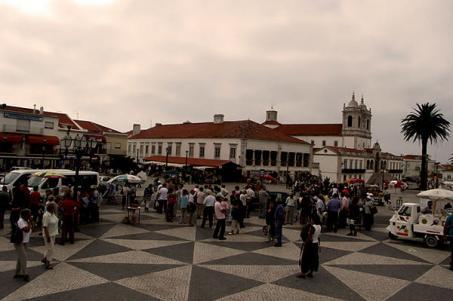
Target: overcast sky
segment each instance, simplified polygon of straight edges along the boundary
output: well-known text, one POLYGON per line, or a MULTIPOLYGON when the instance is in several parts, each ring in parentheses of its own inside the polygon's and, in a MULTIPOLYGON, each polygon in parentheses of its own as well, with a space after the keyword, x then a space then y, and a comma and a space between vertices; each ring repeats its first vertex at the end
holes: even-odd
MULTIPOLYGON (((258 122, 264 121, 265 111, 273 105, 279 113, 279 121, 283 123, 340 123, 343 104, 350 100, 353 90, 359 98, 362 93, 372 110, 373 141, 378 140, 384 150, 397 154, 422 152, 418 144, 401 142, 400 121, 418 102, 436 102, 448 120, 453 121, 453 1, 317 1, 213 0, 195 1, 143 0, 139 1, 91 0, 34 0, 24 1, 0 0, 0 103, 27 107, 42 106, 47 110, 65 112, 74 118, 91 120, 122 131, 131 129, 133 123, 140 123, 144 129, 157 122, 168 123, 211 121, 214 113, 223 113, 226 120, 252 119, 258 122)), ((450 141, 428 148, 435 159, 445 162, 453 151, 453 136, 450 141)))

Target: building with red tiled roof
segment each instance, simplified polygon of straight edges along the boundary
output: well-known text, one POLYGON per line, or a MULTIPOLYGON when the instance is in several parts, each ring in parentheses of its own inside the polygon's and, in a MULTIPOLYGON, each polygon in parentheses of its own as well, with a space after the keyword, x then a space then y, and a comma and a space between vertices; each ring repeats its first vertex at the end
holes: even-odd
POLYGON ((104 151, 106 155, 126 155, 127 149, 127 139, 128 135, 107 127, 91 121, 81 120, 74 120, 83 130, 88 131, 84 135, 95 139, 104 144, 104 151))
POLYGON ((128 155, 140 160, 153 156, 168 156, 172 157, 208 159, 230 161, 241 166, 245 172, 257 172, 264 170, 278 172, 284 172, 288 171, 292 174, 303 171, 309 171, 311 167, 311 145, 302 140, 274 131, 263 125, 250 120, 234 121, 224 121, 223 115, 216 114, 213 122, 170 124, 166 125, 158 124, 151 128, 142 131, 135 124, 133 133, 128 139, 128 155))

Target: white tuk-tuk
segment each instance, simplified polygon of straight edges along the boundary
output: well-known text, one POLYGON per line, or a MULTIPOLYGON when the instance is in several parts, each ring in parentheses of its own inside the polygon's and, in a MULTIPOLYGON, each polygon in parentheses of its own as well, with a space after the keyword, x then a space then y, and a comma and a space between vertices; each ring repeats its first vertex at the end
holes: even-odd
POLYGON ((449 198, 438 198, 434 197, 428 199, 424 198, 420 200, 420 203, 403 203, 399 210, 393 215, 389 221, 389 225, 387 229, 389 233, 389 237, 395 239, 400 239, 424 242, 428 246, 433 248, 445 242, 443 231, 445 221, 448 215, 453 213, 453 201, 449 198))

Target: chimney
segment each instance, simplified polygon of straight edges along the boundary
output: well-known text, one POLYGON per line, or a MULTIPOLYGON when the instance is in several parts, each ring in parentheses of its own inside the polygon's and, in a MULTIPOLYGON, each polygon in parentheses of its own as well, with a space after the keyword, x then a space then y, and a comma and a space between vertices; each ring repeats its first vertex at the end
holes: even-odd
POLYGON ((133 129, 132 134, 135 135, 139 133, 140 133, 141 129, 141 125, 139 124, 133 124, 133 129))
POLYGON ((156 122, 155 127, 162 126, 162 123, 157 123, 156 122))
POLYGON ((214 117, 214 122, 215 124, 219 124, 224 122, 224 115, 222 114, 215 114, 214 117))
POLYGON ((44 111, 43 105, 42 107, 41 105, 39 114, 41 114, 42 115, 44 111))
POLYGON ((36 114, 36 104, 34 104, 33 107, 33 114, 36 114))

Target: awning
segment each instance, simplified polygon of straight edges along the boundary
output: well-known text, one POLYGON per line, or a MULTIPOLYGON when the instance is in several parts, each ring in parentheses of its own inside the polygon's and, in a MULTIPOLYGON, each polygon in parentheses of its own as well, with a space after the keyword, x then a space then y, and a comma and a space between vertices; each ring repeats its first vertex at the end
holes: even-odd
POLYGON ((14 144, 18 144, 21 143, 22 139, 23 136, 19 134, 7 133, 0 133, 0 142, 5 142, 14 144))
POLYGON ((161 156, 151 156, 144 158, 144 161, 149 162, 153 162, 154 164, 163 165, 167 162, 169 166, 179 166, 181 167, 186 165, 196 167, 194 166, 198 166, 208 168, 219 168, 231 161, 225 160, 221 160, 211 159, 183 157, 161 156))
POLYGON ((59 138, 55 136, 35 135, 29 135, 28 137, 27 135, 27 140, 28 144, 35 144, 54 145, 59 145, 59 138))

